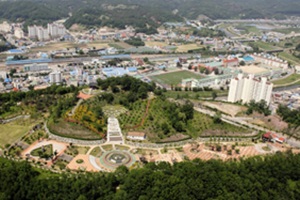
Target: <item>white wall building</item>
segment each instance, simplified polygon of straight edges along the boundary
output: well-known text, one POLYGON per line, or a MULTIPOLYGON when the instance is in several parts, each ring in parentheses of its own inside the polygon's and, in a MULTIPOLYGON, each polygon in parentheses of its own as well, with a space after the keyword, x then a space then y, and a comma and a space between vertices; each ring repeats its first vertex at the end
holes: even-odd
POLYGON ((50 83, 53 84, 58 84, 62 82, 62 76, 61 72, 55 71, 57 72, 53 72, 49 74, 50 83))
POLYGON ((6 33, 11 31, 11 25, 5 21, 4 22, 0 24, 0 32, 2 32, 6 33))
POLYGON ((134 140, 145 140, 146 138, 146 134, 142 132, 128 132, 127 137, 127 139, 134 140))
POLYGON ((14 32, 14 36, 19 39, 24 38, 24 33, 22 29, 20 28, 15 28, 14 32))
POLYGON ((24 65, 23 69, 25 73, 26 72, 30 72, 43 71, 49 70, 48 64, 39 64, 36 63, 32 64, 24 65))
POLYGON ((66 29, 63 24, 53 23, 49 23, 48 26, 48 31, 49 35, 53 38, 60 37, 64 35, 65 35, 66 31, 66 29))
POLYGON ((48 29, 42 28, 44 27, 33 25, 35 26, 28 26, 28 37, 31 38, 36 38, 40 41, 49 40, 50 38, 49 34, 48 29))
POLYGON ((254 78, 254 75, 250 75, 244 78, 242 74, 240 74, 235 78, 231 79, 228 97, 228 101, 231 102, 236 102, 242 100, 243 103, 247 103, 251 101, 252 100, 256 100, 254 101, 259 102, 261 100, 265 100, 268 104, 270 103, 273 86, 273 84, 268 82, 266 77, 262 77, 261 80, 254 78))
POLYGON ((34 24, 34 26, 28 26, 28 37, 31 38, 36 38, 37 36, 37 28, 34 24))

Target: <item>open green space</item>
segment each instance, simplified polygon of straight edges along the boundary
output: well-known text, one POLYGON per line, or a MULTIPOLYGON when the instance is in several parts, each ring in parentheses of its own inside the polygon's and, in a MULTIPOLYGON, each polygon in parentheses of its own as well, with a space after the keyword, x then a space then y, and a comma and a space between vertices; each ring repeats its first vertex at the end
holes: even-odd
POLYGON ((17 139, 19 139, 23 136, 33 127, 34 123, 34 121, 30 120, 25 120, 21 119, 5 124, 0 124, 0 147, 3 148, 6 144, 10 144, 14 143, 17 139))
POLYGON ((97 157, 100 157, 102 155, 102 151, 101 151, 100 147, 96 147, 91 151, 90 155, 97 157))
POLYGON ((57 123, 53 123, 49 122, 48 125, 49 130, 54 134, 64 137, 79 139, 92 140, 101 139, 100 135, 97 134, 78 124, 74 123, 67 122, 63 120, 59 120, 57 123))
POLYGON ((128 146, 120 145, 115 145, 115 148, 119 150, 129 150, 130 148, 128 146))
POLYGON ((299 33, 300 32, 300 28, 284 28, 280 29, 273 29, 272 31, 281 33, 286 34, 288 34, 292 32, 299 33))
POLYGON ((278 55, 279 57, 290 62, 295 65, 300 64, 300 59, 296 57, 289 53, 285 52, 280 52, 278 55))
POLYGON ((103 145, 102 148, 106 151, 112 151, 113 150, 113 146, 110 144, 108 145, 103 145))
POLYGON ((48 134, 44 133, 46 132, 42 130, 38 130, 31 134, 26 137, 25 138, 24 140, 27 144, 31 144, 36 141, 42 138, 47 138, 48 136, 48 134))
POLYGON ((265 42, 259 41, 255 41, 257 42, 251 42, 251 44, 256 46, 260 49, 264 51, 269 51, 281 49, 278 47, 274 46, 271 44, 265 42))
POLYGON ((203 78, 203 76, 199 74, 187 71, 177 71, 179 72, 174 72, 162 74, 160 75, 153 76, 149 77, 154 81, 163 84, 172 85, 176 85, 181 84, 182 79, 193 78, 199 79, 203 78))
POLYGON ((65 153, 72 156, 75 156, 79 154, 86 154, 90 148, 91 147, 83 146, 70 146, 66 149, 65 153))
POLYGON ((300 81, 300 74, 293 74, 283 79, 272 81, 272 82, 275 86, 280 85, 284 85, 291 84, 295 82, 300 81))
POLYGON ((46 157, 44 156, 51 157, 49 156, 53 155, 53 145, 51 144, 47 145, 46 145, 42 147, 35 149, 32 151, 31 150, 31 155, 33 156, 42 157, 46 157))

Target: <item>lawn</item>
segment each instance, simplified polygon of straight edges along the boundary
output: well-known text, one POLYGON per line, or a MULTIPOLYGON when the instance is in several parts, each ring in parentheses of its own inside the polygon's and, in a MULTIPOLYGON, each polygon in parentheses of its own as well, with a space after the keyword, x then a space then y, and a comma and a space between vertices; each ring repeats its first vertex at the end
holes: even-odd
POLYGON ((119 145, 115 145, 115 148, 119 150, 128 150, 131 149, 127 146, 119 145))
POLYGON ((272 81, 272 82, 275 86, 280 85, 286 85, 291 84, 296 81, 298 81, 296 80, 300 81, 300 74, 293 74, 283 79, 272 81))
POLYGON ((294 56, 293 55, 286 52, 280 52, 279 55, 279 57, 285 60, 289 61, 293 64, 295 65, 299 65, 300 63, 300 59, 294 56))
POLYGON ((72 123, 67 122, 63 120, 59 120, 58 123, 50 123, 49 121, 48 126, 49 130, 54 134, 64 137, 72 138, 77 139, 94 140, 101 139, 101 136, 97 134, 78 124, 72 123))
POLYGON ((187 71, 178 71, 176 72, 167 73, 163 74, 149 77, 152 79, 152 80, 161 84, 174 85, 176 85, 181 84, 182 79, 193 78, 200 79, 204 77, 202 75, 187 71))
POLYGON ((26 120, 17 120, 10 123, 4 124, 0 124, 0 147, 2 147, 2 148, 7 144, 11 144, 15 142, 18 139, 25 135, 31 128, 34 124, 32 121, 26 120))
POLYGON ((102 148, 106 151, 112 151, 113 150, 113 146, 111 144, 109 145, 103 145, 102 148))
POLYGON ((91 147, 83 146, 70 146, 70 148, 69 146, 65 152, 67 154, 73 156, 75 156, 79 154, 86 154, 90 148, 91 147))
POLYGON ((90 155, 94 156, 95 157, 100 157, 102 155, 102 151, 101 151, 100 147, 96 147, 91 151, 90 155))
POLYGON ((31 155, 34 156, 39 157, 43 154, 46 155, 44 154, 51 156, 53 153, 53 148, 52 144, 48 144, 50 145, 46 145, 46 146, 35 149, 32 151, 31 150, 31 155))

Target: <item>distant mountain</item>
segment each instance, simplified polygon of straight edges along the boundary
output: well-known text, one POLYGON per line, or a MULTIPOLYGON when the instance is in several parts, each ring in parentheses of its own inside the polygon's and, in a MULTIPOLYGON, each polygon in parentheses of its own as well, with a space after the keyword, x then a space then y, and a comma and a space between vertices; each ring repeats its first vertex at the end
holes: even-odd
POLYGON ((132 25, 143 31, 147 31, 151 32, 162 23, 168 21, 181 21, 185 18, 191 19, 195 19, 199 16, 205 15, 213 19, 236 18, 236 19, 263 18, 284 18, 289 15, 296 15, 300 16, 300 0, 232 0, 140 0, 22 0, 10 1, 0 2, 0 18, 15 21, 25 21, 29 24, 36 23, 44 23, 66 17, 71 15, 66 22, 67 28, 75 24, 81 24, 89 27, 103 25, 109 25, 115 27, 123 27, 126 25, 132 25))

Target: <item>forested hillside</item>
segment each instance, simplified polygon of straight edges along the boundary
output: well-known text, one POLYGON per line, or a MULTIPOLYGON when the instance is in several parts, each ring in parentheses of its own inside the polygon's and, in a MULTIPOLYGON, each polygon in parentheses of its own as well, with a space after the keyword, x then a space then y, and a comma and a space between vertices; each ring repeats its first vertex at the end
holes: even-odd
POLYGON ((17 163, 0 158, 0 199, 20 199, 24 200, 41 199, 45 200, 50 199, 79 199, 97 199, 106 200, 118 199, 123 200, 130 199, 134 200, 155 199, 181 200, 186 199, 261 199, 265 200, 272 199, 300 199, 300 155, 286 154, 279 153, 275 155, 264 157, 255 157, 244 160, 238 162, 234 161, 224 162, 216 160, 206 161, 197 160, 186 162, 176 163, 172 166, 164 162, 157 165, 150 163, 143 168, 128 171, 127 167, 120 167, 113 173, 107 174, 101 173, 67 174, 60 175, 47 173, 41 170, 37 171, 25 162, 17 163))
POLYGON ((185 18, 194 19, 201 15, 205 15, 213 19, 228 18, 285 18, 286 15, 300 15, 300 0, 287 0, 283 1, 277 0, 251 0, 247 1, 243 0, 187 0, 183 1, 179 0, 168 0, 164 1, 158 0, 91 0, 87 1, 81 0, 66 0, 62 1, 58 0, 19 0, 15 1, 9 1, 0 2, 0 19, 8 19, 12 21, 25 21, 29 24, 36 23, 44 23, 66 17, 70 16, 66 23, 67 27, 69 27, 76 23, 84 25, 88 27, 94 26, 107 25, 121 28, 127 25, 132 25, 146 32, 145 27, 149 29, 154 29, 164 22, 169 21, 181 21, 185 18))

